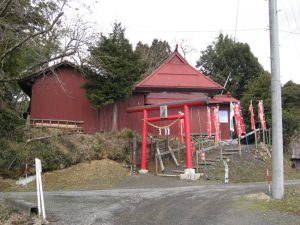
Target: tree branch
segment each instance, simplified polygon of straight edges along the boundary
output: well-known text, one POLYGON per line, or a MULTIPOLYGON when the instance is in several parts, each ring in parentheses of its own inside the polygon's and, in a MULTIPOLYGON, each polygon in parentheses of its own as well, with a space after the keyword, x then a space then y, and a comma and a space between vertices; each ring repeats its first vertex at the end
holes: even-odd
POLYGON ((52 30, 55 25, 58 22, 59 18, 63 15, 63 12, 62 12, 57 15, 57 16, 54 20, 49 28, 45 30, 43 30, 34 34, 30 35, 16 44, 10 48, 0 56, 0 62, 2 62, 4 58, 16 49, 25 43, 29 40, 35 37, 43 34, 48 32, 52 30))
POLYGON ((32 66, 25 71, 27 71, 31 70, 36 67, 40 66, 46 63, 48 63, 61 58, 73 55, 77 52, 74 50, 66 53, 64 53, 49 59, 46 59, 32 66))
POLYGON ((9 6, 12 2, 14 0, 8 0, 8 1, 1 12, 0 13, 0 17, 3 17, 7 10, 9 6))
MULTIPOLYGON (((32 66, 25 71, 27 71, 31 70, 36 67, 40 66, 44 64, 61 58, 73 55, 77 52, 75 50, 73 51, 61 54, 52 58, 44 60, 32 66)), ((11 83, 15 82, 19 80, 19 78, 13 78, 11 79, 0 79, 0 83, 11 83)))
POLYGON ((16 79, 0 79, 0 83, 12 83, 18 81, 18 79, 14 78, 16 79))

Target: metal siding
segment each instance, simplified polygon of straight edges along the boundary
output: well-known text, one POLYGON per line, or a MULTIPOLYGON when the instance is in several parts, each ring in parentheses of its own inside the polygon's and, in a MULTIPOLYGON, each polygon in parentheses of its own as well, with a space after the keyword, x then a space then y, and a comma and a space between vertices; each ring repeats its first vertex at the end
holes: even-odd
POLYGON ((96 110, 91 107, 84 93, 84 91, 81 87, 84 82, 84 79, 72 69, 64 69, 58 70, 55 73, 39 79, 34 83, 32 88, 31 111, 31 119, 44 119, 75 120, 84 121, 83 128, 85 132, 92 133, 96 131, 95 122, 96 114, 96 110))
MULTIPOLYGON (((54 75, 47 76, 36 81, 32 88, 31 113, 31 119, 49 119, 72 120, 77 120, 84 121, 83 127, 85 132, 89 133, 100 132, 107 132, 111 130, 112 120, 112 105, 105 106, 97 110, 93 109, 85 96, 84 91, 81 87, 85 81, 80 75, 75 73, 73 69, 64 69, 59 71, 54 75)), ((126 109, 133 106, 144 105, 144 94, 135 94, 126 101, 118 102, 118 129, 129 128, 141 133, 142 117, 142 113, 127 113, 126 109)), ((191 133, 199 134, 201 131, 205 134, 207 129, 206 106, 190 107, 191 127, 191 133), (200 120, 198 116, 198 110, 200 115, 200 120), (201 130, 199 125, 199 124, 201 124, 201 130)), ((229 123, 225 124, 221 124, 222 139, 230 139, 229 127, 229 123)), ((171 135, 178 136, 179 134, 179 124, 177 121, 171 128, 171 135)), ((158 135, 158 129, 149 126, 149 134, 158 135)), ((171 115, 178 114, 178 111, 183 111, 183 109, 170 109, 168 113, 171 115)), ((159 126, 163 126, 171 123, 173 121, 164 121, 154 123, 159 126)), ((227 110, 229 113, 229 104, 224 105, 220 105, 220 110, 227 110)), ((149 112, 149 117, 155 116, 159 116, 159 111, 154 112, 149 112)), ((214 132, 214 126, 212 126, 212 132, 214 132)))
MULTIPOLYGON (((117 103, 118 113, 117 119, 118 129, 121 130, 125 128, 128 128, 137 131, 139 134, 141 131, 141 127, 142 117, 141 113, 131 114, 127 113, 127 108, 135 106, 144 105, 144 95, 142 94, 138 94, 140 95, 135 95, 131 96, 128 100, 124 101, 120 101, 117 103)), ((99 112, 98 117, 98 119, 99 117, 97 130, 100 132, 107 132, 111 131, 112 127, 112 123, 113 105, 111 104, 100 108, 98 112, 99 112)))
POLYGON ((134 95, 129 98, 128 100, 124 101, 118 103, 118 129, 120 130, 125 128, 129 128, 134 130, 140 133, 142 128, 142 113, 137 113, 133 115, 128 113, 127 112, 127 108, 131 107, 136 106, 144 105, 144 95, 142 94, 137 94, 139 95, 134 95))
POLYGON ((113 109, 112 105, 109 105, 102 107, 98 109, 98 127, 97 131, 100 132, 102 132, 111 131, 112 125, 112 109, 113 109))

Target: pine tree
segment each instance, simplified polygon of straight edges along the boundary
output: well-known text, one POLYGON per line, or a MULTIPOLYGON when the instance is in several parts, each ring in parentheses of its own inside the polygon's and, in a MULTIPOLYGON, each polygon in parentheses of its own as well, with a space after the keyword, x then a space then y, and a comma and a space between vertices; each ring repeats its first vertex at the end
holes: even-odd
POLYGON ((126 99, 131 95, 134 84, 139 80, 142 73, 144 72, 145 66, 137 53, 133 51, 132 45, 129 42, 125 37, 125 29, 121 27, 121 23, 114 23, 113 32, 108 35, 108 37, 101 35, 100 39, 96 46, 89 48, 90 56, 88 64, 89 70, 86 74, 89 81, 83 87, 85 88, 87 97, 95 108, 101 107, 110 104, 114 103, 112 130, 117 130, 117 101, 126 99))
POLYGON ((135 50, 142 58, 146 64, 147 65, 147 69, 144 75, 146 76, 150 74, 153 70, 160 66, 163 61, 170 55, 171 51, 169 43, 166 41, 159 40, 155 38, 152 42, 151 46, 148 46, 148 44, 143 44, 142 42, 138 42, 138 43, 135 50))

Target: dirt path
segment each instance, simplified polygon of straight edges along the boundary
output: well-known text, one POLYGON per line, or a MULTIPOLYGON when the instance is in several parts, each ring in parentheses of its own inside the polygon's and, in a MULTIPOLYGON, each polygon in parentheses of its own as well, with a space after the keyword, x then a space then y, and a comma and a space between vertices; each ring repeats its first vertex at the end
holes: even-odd
MULTIPOLYGON (((117 189, 93 191, 80 191, 50 192, 46 193, 45 200, 48 219, 52 225, 97 225, 95 224, 107 225, 116 224, 121 225, 150 224, 148 225, 167 224, 180 224, 184 225, 195 224, 212 224, 216 225, 220 224, 247 224, 251 225, 270 224, 283 224, 296 225, 300 224, 300 217, 285 214, 277 212, 270 212, 266 213, 249 210, 245 208, 237 207, 234 203, 236 198, 242 195, 255 192, 266 191, 266 185, 261 183, 256 184, 214 185, 206 185, 175 187, 143 188, 131 188, 123 189, 117 189)), ((24 199, 35 202, 35 193, 2 193, 1 197, 10 196, 16 198, 24 199)), ((293 181, 293 184, 300 185, 300 181, 293 181)), ((179 181, 170 181, 171 186, 179 181)))

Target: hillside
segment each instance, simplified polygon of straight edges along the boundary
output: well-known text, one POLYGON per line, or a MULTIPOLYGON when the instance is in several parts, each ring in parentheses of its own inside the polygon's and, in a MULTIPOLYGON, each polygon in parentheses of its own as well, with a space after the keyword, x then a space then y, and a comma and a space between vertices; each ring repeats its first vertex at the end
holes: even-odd
MULTIPOLYGON (((95 189, 102 189, 120 187, 140 187, 169 186, 194 185, 208 183, 220 183, 224 182, 224 168, 223 161, 219 160, 221 152, 217 149, 207 152, 206 157, 206 164, 200 161, 199 172, 203 175, 200 180, 192 182, 180 181, 177 175, 184 170, 184 153, 182 150, 179 162, 183 165, 177 168, 169 157, 164 157, 163 161, 166 168, 164 175, 171 174, 176 177, 169 177, 153 176, 156 172, 156 165, 154 159, 149 160, 147 166, 149 170, 149 176, 130 175, 131 155, 132 154, 131 145, 132 132, 127 130, 113 134, 103 134, 89 135, 83 134, 61 135, 55 134, 55 136, 36 141, 28 150, 32 157, 38 157, 42 159, 44 173, 42 177, 45 190, 72 190, 95 189), (46 148, 34 149, 37 146, 46 148)), ((262 148, 256 149, 252 146, 247 147, 243 146, 242 154, 226 155, 225 151, 223 156, 227 161, 229 168, 229 183, 257 182, 266 182, 266 159, 268 162, 270 175, 272 171, 271 164, 271 160, 267 155, 262 148)), ((35 182, 30 183, 27 188, 16 185, 16 179, 20 177, 24 177, 24 174, 15 174, 8 179, 0 178, 0 191, 35 191, 35 182)), ((291 167, 292 163, 289 159, 290 155, 285 155, 285 179, 300 179, 300 173, 291 167)), ((34 174, 33 164, 31 163, 29 173, 34 174)), ((49 136, 53 135, 53 131, 47 131, 49 136)), ((159 170, 160 168, 158 164, 158 173, 163 174, 159 170)))

